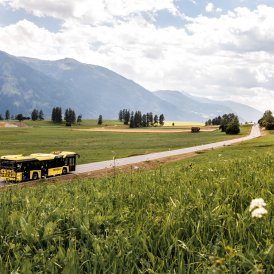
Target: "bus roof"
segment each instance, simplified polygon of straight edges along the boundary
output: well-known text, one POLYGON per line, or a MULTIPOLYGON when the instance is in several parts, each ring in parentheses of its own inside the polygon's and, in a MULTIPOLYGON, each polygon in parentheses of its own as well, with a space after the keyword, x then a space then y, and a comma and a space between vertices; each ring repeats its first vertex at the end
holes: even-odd
POLYGON ((34 160, 33 157, 28 156, 24 156, 21 154, 17 154, 19 155, 9 155, 1 156, 2 161, 3 160, 18 161, 30 160, 34 160))
POLYGON ((13 155, 9 155, 1 156, 2 161, 3 160, 17 161, 36 160, 40 160, 38 161, 45 160, 52 160, 56 158, 65 158, 65 157, 77 155, 75 152, 62 151, 62 152, 43 153, 36 153, 25 156, 21 155, 23 154, 13 155))

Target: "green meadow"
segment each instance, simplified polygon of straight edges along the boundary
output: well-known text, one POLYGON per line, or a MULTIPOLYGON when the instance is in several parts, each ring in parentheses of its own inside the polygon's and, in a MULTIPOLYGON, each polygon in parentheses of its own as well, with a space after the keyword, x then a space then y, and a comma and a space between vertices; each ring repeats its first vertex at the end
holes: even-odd
MULTIPOLYGON (((0 155, 21 154, 25 155, 40 152, 47 153, 53 151, 61 151, 63 150, 74 151, 81 155, 78 163, 86 163, 112 159, 114 157, 119 158, 150 153, 187 147, 225 140, 242 136, 248 134, 250 126, 242 126, 240 136, 230 136, 217 130, 212 132, 201 132, 197 134, 188 132, 174 133, 141 133, 103 132, 81 131, 75 129, 98 127, 95 120, 91 120, 82 122, 81 126, 75 126, 71 128, 59 125, 55 125, 48 121, 26 122, 30 127, 16 128, 0 128, 0 155)), ((110 126, 125 127, 114 121, 106 121, 104 126, 110 126)), ((167 131, 173 127, 165 127, 167 131)))
MULTIPOLYGON (((170 164, 160 165, 155 169, 149 171, 133 168, 131 172, 124 174, 114 171, 112 176, 96 179, 77 179, 61 184, 48 184, 43 181, 35 188, 12 187, 0 192, 0 273, 274 273, 273 215, 274 203, 274 131, 268 131, 265 136, 240 144, 199 153, 196 157, 183 160, 170 164), (260 218, 252 217, 249 207, 254 198, 264 198, 266 213, 260 218)), ((42 136, 40 146, 34 143, 37 149, 48 149, 49 143, 44 144, 46 137, 54 135, 51 131, 47 133, 42 131, 36 136, 31 129, 27 129, 23 139, 25 144, 30 136, 35 140, 42 136)), ((87 138, 87 133, 77 133, 72 142, 78 142, 78 138, 87 138)), ((58 138, 71 130, 58 129, 55 133, 58 138)), ((217 132, 210 136, 218 139, 222 137, 217 132)), ((155 136, 167 139, 166 134, 155 136)), ((160 141, 154 138, 155 148, 160 141)), ((16 148, 21 145, 17 137, 16 148)), ((172 134, 173 138, 183 137, 172 134)))

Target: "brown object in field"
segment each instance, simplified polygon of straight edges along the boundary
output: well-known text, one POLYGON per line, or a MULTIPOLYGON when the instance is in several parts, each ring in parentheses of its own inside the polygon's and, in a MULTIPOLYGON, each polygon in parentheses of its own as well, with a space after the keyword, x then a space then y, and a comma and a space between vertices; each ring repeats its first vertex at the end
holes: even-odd
POLYGON ((198 133, 200 131, 200 127, 192 127, 191 130, 192 133, 198 133))

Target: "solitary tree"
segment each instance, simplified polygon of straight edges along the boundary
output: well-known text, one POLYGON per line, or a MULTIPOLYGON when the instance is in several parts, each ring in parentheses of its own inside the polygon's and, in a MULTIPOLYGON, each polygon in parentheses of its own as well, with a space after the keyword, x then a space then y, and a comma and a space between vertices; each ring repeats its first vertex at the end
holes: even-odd
POLYGON ((38 115, 38 119, 41 121, 42 120, 44 120, 44 114, 42 110, 40 110, 38 115))
POLYGON ((162 127, 164 125, 164 121, 165 119, 163 114, 162 113, 159 117, 159 122, 162 127))
POLYGON ((131 112, 129 126, 131 128, 135 128, 136 127, 135 122, 134 116, 134 112, 131 112))
POLYGON ((0 114, 0 120, 3 120, 2 114, 0 114))
POLYGON ((77 124, 80 124, 82 121, 82 115, 78 115, 77 120, 77 124))
POLYGON ((8 110, 6 110, 5 115, 5 120, 10 120, 10 111, 8 110))
POLYGON ((219 128, 220 128, 222 132, 226 132, 227 127, 230 122, 232 121, 238 121, 239 124, 239 122, 238 118, 234 113, 230 113, 228 114, 224 114, 221 119, 219 128), (236 120, 235 119, 236 117, 236 120))
POLYGON ((97 124, 100 125, 102 125, 103 121, 102 115, 99 115, 97 124))
POLYGON ((142 116, 141 111, 136 111, 134 115, 134 119, 135 127, 141 127, 142 125, 142 116))
POLYGON ((142 127, 147 127, 147 116, 148 115, 144 114, 142 116, 142 127))
POLYGON ((62 121, 62 111, 61 107, 54 107, 52 110, 52 116, 51 118, 52 122, 57 123, 61 123, 62 121))
POLYGON ((157 125, 159 121, 157 113, 154 117, 154 124, 156 124, 157 125))
POLYGON ((226 126, 226 131, 225 129, 226 134, 238 134, 240 131, 240 126, 239 121, 237 116, 234 116, 228 123, 226 126))
POLYGON ((21 114, 17 114, 15 118, 17 120, 20 122, 23 121, 25 117, 21 114))
POLYGON ((123 112, 123 120, 125 125, 128 125, 130 121, 130 110, 124 109, 123 112))
POLYGON ((65 110, 65 115, 64 119, 66 122, 66 126, 71 126, 74 122, 75 124, 76 118, 76 116, 74 110, 70 108, 69 108, 65 110))
POLYGON ((39 115, 39 111, 37 109, 33 109, 32 113, 31 114, 31 119, 34 121, 38 120, 39 115))
POLYGON ((147 113, 147 118, 148 126, 152 126, 153 124, 153 114, 154 113, 151 112, 147 113))
POLYGON ((118 115, 118 119, 121 123, 123 120, 123 110, 120 110, 118 115))

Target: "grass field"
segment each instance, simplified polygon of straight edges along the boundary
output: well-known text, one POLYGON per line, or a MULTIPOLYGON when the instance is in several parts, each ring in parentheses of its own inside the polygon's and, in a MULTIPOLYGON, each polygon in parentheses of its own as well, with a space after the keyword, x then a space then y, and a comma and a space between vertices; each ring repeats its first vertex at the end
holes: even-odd
MULTIPOLYGON (((49 120, 39 121, 35 121, 27 120, 23 122, 30 127, 39 127, 37 128, 46 127, 55 127, 62 128, 65 126, 65 122, 64 122, 61 124, 55 124, 53 123, 49 120)), ((90 119, 91 120, 83 120, 80 124, 76 124, 71 127, 73 128, 86 128, 101 127, 96 123, 99 121, 90 119)), ((124 127, 123 123, 122 123, 117 120, 104 120, 102 126, 113 126, 124 127)), ((127 126, 126 126, 127 128, 129 127, 127 126)))
MULTIPOLYGON (((203 127, 205 123, 196 122, 192 122, 172 121, 166 121, 165 120, 163 128, 170 127, 189 128, 192 126, 198 126, 203 127), (174 123, 174 126, 172 126, 172 123, 174 123)), ((24 121, 24 123, 32 127, 50 127, 54 126, 52 122, 48 120, 40 121, 35 121, 28 120, 24 121)), ((98 127, 97 120, 84 120, 79 124, 73 125, 73 127, 79 128, 83 128, 98 127)), ((102 126, 104 127, 113 126, 125 128, 129 128, 121 122, 117 120, 104 120, 102 126)), ((58 127, 61 125, 56 124, 54 124, 58 127)), ((64 124, 63 122, 62 127, 64 124)), ((159 125, 158 128, 160 127, 159 125)))
MULTIPOLYGON (((108 160, 112 159, 114 155, 118 158, 149 153, 154 152, 187 147, 235 138, 249 133, 250 126, 243 126, 241 129, 241 134, 236 136, 230 136, 220 132, 217 130, 213 132, 202 132, 195 134, 189 132, 160 134, 156 133, 124 133, 102 132, 92 132, 76 131, 71 128, 54 125, 48 121, 38 122, 30 122, 27 124, 32 127, 18 128, 0 128, 0 155, 21 154, 27 154, 39 152, 47 152, 65 150, 78 152, 81 156, 78 163, 86 163, 104 160, 108 160)), ((84 121, 82 127, 88 127, 97 126, 95 121, 84 121)), ((108 121, 108 124, 115 125, 115 121, 108 121)))
POLYGON ((85 179, 57 185, 42 184, 34 188, 25 189, 16 187, 0 192, 0 273, 225 273, 274 273, 273 215, 274 203, 274 131, 265 136, 242 144, 205 152, 194 158, 162 166, 150 171, 137 170, 128 174, 113 173, 113 176, 100 179, 85 179), (264 198, 267 212, 262 218, 252 218, 248 208, 253 198, 264 198))

